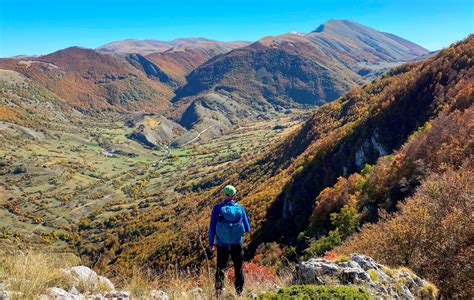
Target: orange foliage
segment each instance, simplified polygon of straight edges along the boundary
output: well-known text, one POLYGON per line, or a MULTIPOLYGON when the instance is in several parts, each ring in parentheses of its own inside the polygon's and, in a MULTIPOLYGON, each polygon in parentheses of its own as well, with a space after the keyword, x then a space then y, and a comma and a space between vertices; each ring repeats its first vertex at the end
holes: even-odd
POLYGON ((21 124, 21 119, 23 118, 23 114, 20 110, 15 108, 11 108, 7 106, 0 106, 0 120, 4 121, 13 122, 11 123, 21 124))
POLYGON ((337 259, 338 255, 336 252, 336 251, 333 250, 331 251, 326 252, 324 256, 322 257, 327 260, 333 261, 337 259))
MULTIPOLYGON (((247 281, 255 283, 258 282, 264 283, 269 282, 276 282, 276 277, 272 270, 268 267, 263 266, 250 262, 245 262, 243 266, 244 275, 247 281)), ((234 270, 233 266, 226 271, 226 278, 231 282, 233 282, 235 278, 234 270)))

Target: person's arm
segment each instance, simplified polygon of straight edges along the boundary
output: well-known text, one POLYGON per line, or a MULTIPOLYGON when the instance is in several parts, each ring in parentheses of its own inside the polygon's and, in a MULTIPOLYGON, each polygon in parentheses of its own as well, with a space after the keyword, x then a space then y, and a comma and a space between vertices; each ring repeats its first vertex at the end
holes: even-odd
POLYGON ((243 218, 243 223, 245 231, 246 232, 250 232, 250 226, 247 215, 246 214, 245 210, 242 206, 243 218))
POLYGON ((208 237, 209 241, 209 245, 212 249, 214 245, 214 243, 216 232, 216 226, 218 218, 219 210, 217 204, 213 209, 212 211, 209 228, 209 233, 208 237))

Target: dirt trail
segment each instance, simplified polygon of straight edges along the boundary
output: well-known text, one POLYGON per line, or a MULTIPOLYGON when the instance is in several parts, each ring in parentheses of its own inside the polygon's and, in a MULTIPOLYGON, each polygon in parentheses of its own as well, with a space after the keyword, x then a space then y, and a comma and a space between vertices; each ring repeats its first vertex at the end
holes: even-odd
POLYGON ((183 146, 191 143, 198 139, 203 133, 207 131, 213 127, 216 127, 214 126, 210 125, 212 126, 210 126, 198 133, 198 135, 189 141, 183 144, 183 146))

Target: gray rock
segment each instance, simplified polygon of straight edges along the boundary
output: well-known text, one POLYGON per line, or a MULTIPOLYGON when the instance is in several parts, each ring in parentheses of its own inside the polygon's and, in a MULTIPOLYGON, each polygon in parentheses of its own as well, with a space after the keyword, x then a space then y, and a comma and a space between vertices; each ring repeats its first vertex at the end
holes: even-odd
POLYGON ((339 267, 346 268, 356 268, 361 267, 356 262, 352 261, 347 261, 349 262, 341 262, 337 264, 339 267))
POLYGON ((297 265, 296 272, 299 280, 303 281, 304 283, 313 284, 324 284, 323 275, 332 275, 339 272, 339 267, 335 263, 319 259, 312 259, 301 263, 297 265))
POLYGON ((398 296, 399 296, 403 299, 415 299, 414 295, 411 292, 409 288, 405 285, 400 285, 400 287, 397 291, 398 296))
POLYGON ((378 281, 385 282, 393 282, 393 279, 383 271, 380 268, 379 270, 375 270, 378 276, 378 281))
POLYGON ((67 272, 72 275, 75 284, 76 283, 87 283, 92 285, 96 284, 98 280, 98 276, 95 271, 85 266, 76 266, 65 270, 67 272))
POLYGON ((109 291, 114 291, 115 289, 115 287, 113 283, 107 278, 102 276, 98 276, 97 283, 98 285, 99 283, 102 287, 106 287, 109 291))
POLYGON ((111 291, 113 292, 109 292, 103 293, 103 294, 106 299, 117 299, 126 300, 130 299, 130 292, 126 291, 111 291))
POLYGON ((80 294, 76 287, 76 286, 73 285, 70 290, 69 293, 74 295, 78 295, 80 294))
POLYGON ((358 267, 359 268, 348 268, 344 269, 341 275, 341 279, 342 283, 347 284, 356 284, 360 281, 371 281, 370 277, 362 268, 358 267))
POLYGON ((205 299, 204 292, 202 288, 201 288, 198 287, 191 290, 186 293, 188 297, 189 297, 194 300, 198 300, 205 299))
POLYGON ((426 281, 417 276, 414 279, 414 280, 419 287, 422 287, 426 285, 427 283, 426 281))
POLYGON ((398 274, 399 278, 404 278, 407 283, 405 284, 409 287, 412 288, 417 286, 417 285, 413 278, 408 273, 404 272, 399 272, 398 274))
POLYGON ((104 296, 102 293, 96 293, 94 294, 88 294, 86 298, 86 300, 106 300, 105 294, 104 296))
POLYGON ((48 298, 50 299, 65 300, 69 300, 84 299, 84 297, 79 295, 74 295, 61 288, 55 287, 53 287, 48 289, 48 298))
POLYGON ((67 275, 71 276, 75 292, 77 292, 76 286, 85 286, 91 290, 97 289, 99 287, 108 291, 114 291, 115 287, 113 283, 107 278, 102 276, 97 275, 97 273, 91 269, 85 266, 77 266, 69 268, 63 270, 67 275))
POLYGON ((10 294, 9 292, 4 290, 0 290, 0 300, 7 300, 9 298, 10 294))
POLYGON ((159 290, 152 290, 150 293, 150 297, 156 299, 165 300, 169 300, 169 297, 167 293, 163 291, 159 290))
POLYGON ((377 264, 373 259, 365 255, 359 254, 351 254, 350 259, 351 257, 351 260, 357 263, 360 267, 366 271, 370 269, 374 269, 375 270, 380 269, 381 265, 377 264))

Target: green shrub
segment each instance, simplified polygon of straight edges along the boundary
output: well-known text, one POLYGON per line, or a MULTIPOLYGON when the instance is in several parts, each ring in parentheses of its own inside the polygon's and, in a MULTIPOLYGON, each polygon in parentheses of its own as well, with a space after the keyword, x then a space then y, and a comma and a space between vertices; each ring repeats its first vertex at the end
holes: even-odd
POLYGON ((271 299, 316 299, 320 300, 329 299, 344 299, 348 300, 353 299, 372 299, 369 293, 365 290, 361 288, 350 286, 327 287, 325 286, 297 285, 287 288, 279 289, 278 291, 261 294, 257 296, 257 299, 264 299, 262 300, 271 299))
POLYGON ((350 235, 356 230, 360 223, 358 215, 356 209, 348 205, 344 205, 339 213, 334 213, 330 214, 331 223, 338 229, 340 234, 343 239, 350 235))
POLYGON ((332 250, 333 248, 341 243, 341 237, 338 230, 333 230, 335 231, 330 231, 328 235, 324 236, 317 240, 311 243, 309 247, 304 252, 304 258, 310 258, 314 256, 320 256, 324 255, 327 251, 332 250))

